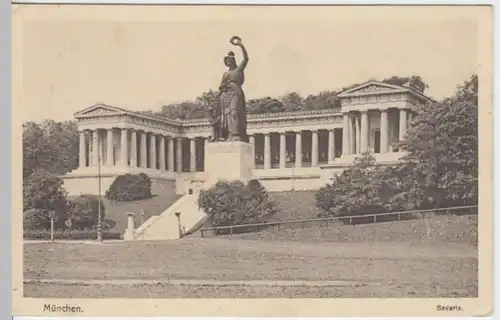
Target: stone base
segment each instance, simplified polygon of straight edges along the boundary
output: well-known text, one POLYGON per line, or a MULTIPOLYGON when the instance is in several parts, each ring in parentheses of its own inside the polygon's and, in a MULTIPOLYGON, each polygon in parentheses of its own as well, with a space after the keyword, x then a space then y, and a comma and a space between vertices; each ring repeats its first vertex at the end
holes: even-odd
MULTIPOLYGON (((150 177, 152 182, 151 188, 152 194, 158 194, 167 192, 172 193, 176 193, 176 173, 135 167, 107 166, 101 166, 101 194, 102 196, 119 175, 130 173, 132 174, 145 173, 150 177)), ((96 167, 87 167, 83 168, 79 168, 62 176, 64 187, 70 196, 75 196, 83 194, 90 194, 97 195, 99 186, 98 171, 96 167)))
MULTIPOLYGON (((370 153, 375 159, 376 164, 393 164, 401 162, 401 158, 408 154, 405 152, 389 152, 385 153, 370 153)), ((339 158, 336 158, 332 165, 335 166, 339 164, 344 165, 351 166, 354 162, 357 157, 362 156, 359 154, 349 154, 347 155, 343 155, 339 158)))
POLYGON ((131 241, 135 239, 135 235, 133 230, 128 230, 128 229, 124 232, 123 236, 123 240, 126 241, 131 241))
POLYGON ((252 178, 253 174, 253 164, 254 160, 253 155, 253 148, 252 144, 240 141, 226 141, 222 142, 216 142, 208 143, 205 148, 205 166, 206 182, 209 186, 220 180, 225 180, 229 181, 236 180, 246 181, 252 178))

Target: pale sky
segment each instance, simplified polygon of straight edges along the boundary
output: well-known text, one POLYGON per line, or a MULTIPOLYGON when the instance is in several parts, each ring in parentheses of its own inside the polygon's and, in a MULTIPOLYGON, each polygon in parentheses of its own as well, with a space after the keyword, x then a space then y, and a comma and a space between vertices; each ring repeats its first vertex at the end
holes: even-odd
POLYGON ((22 52, 18 56, 20 67, 12 70, 21 73, 22 121, 40 121, 46 119, 65 120, 72 119, 74 113, 96 103, 104 103, 134 110, 159 109, 161 105, 186 100, 192 100, 204 91, 217 88, 222 74, 225 70, 222 60, 229 50, 235 51, 238 61, 242 58, 239 48, 227 42, 232 35, 241 36, 250 56, 244 89, 248 99, 266 96, 279 96, 295 90, 304 96, 324 90, 333 90, 374 77, 380 79, 395 75, 402 76, 419 75, 429 84, 428 95, 437 99, 453 94, 455 87, 477 72, 478 54, 477 50, 478 30, 476 20, 436 15, 429 18, 424 14, 406 11, 407 16, 381 12, 369 15, 366 10, 350 11, 350 15, 339 15, 338 10, 329 15, 321 8, 300 14, 301 10, 281 10, 274 8, 265 11, 235 7, 227 9, 231 15, 218 11, 212 15, 199 13, 190 7, 184 7, 177 12, 168 8, 149 7, 139 15, 138 10, 111 10, 75 17, 75 9, 58 9, 52 16, 44 11, 43 20, 36 15, 26 14, 22 24, 22 52))

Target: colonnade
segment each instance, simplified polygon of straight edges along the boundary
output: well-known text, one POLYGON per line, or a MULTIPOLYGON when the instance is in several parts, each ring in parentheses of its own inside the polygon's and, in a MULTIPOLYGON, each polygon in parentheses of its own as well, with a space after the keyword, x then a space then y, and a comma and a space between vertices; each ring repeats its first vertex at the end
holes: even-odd
MULTIPOLYGON (((207 137, 188 138, 162 135, 127 129, 115 129, 100 129, 80 131, 80 138, 79 163, 80 167, 96 167, 99 161, 103 166, 129 166, 175 172, 190 172, 203 171, 204 163, 204 146, 209 141, 207 137)), ((251 135, 249 141, 254 147, 255 166, 263 169, 310 166, 317 166, 321 163, 332 163, 336 157, 340 157, 342 148, 339 139, 342 135, 342 128, 332 128, 323 130, 304 130, 281 132, 258 133, 251 135)))
MULTIPOLYGON (((384 153, 396 151, 392 149, 392 142, 404 139, 412 115, 405 109, 394 109, 390 108, 343 113, 343 124, 341 128, 331 128, 308 130, 291 130, 256 133, 250 136, 250 142, 254 147, 254 166, 258 169, 314 167, 327 163, 333 163, 337 157, 370 151, 376 153, 384 153)), ((103 166, 129 166, 175 172, 195 172, 204 170, 204 149, 207 142, 207 137, 186 138, 166 135, 138 130, 119 128, 80 131, 79 160, 80 167, 96 167, 99 161, 103 166)))
POLYGON ((128 129, 97 129, 91 130, 80 131, 79 144, 80 144, 79 155, 79 163, 80 167, 96 167, 99 161, 105 166, 129 166, 175 172, 182 172, 188 170, 192 172, 203 170, 204 143, 205 138, 199 138, 189 139, 182 137, 169 136, 153 133, 128 129), (189 147, 185 148, 188 142, 189 147))
POLYGON ((341 153, 341 145, 336 137, 340 137, 342 133, 340 128, 329 128, 331 129, 313 130, 304 130, 260 133, 250 136, 250 143, 254 145, 254 151, 257 153, 254 155, 256 168, 264 169, 294 167, 298 168, 303 167, 316 167, 320 164, 328 163, 332 163, 336 157, 340 157, 341 153))
POLYGON ((343 134, 342 142, 344 155, 355 154, 359 154, 370 151, 376 153, 385 153, 394 151, 392 145, 394 142, 404 140, 408 127, 408 123, 412 118, 412 113, 408 109, 384 108, 373 109, 358 111, 347 112, 343 114, 343 134), (378 115, 380 122, 373 130, 373 138, 377 137, 378 143, 371 140, 370 115, 378 115))

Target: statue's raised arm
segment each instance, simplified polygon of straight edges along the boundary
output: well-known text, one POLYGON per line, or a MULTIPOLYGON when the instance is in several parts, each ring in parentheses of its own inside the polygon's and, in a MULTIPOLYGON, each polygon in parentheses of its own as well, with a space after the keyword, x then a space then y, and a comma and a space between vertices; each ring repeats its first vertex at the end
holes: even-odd
POLYGON ((248 53, 245 47, 242 43, 241 38, 237 36, 235 36, 230 39, 230 43, 241 48, 242 52, 243 59, 237 68, 241 71, 243 71, 248 63, 249 59, 248 53))

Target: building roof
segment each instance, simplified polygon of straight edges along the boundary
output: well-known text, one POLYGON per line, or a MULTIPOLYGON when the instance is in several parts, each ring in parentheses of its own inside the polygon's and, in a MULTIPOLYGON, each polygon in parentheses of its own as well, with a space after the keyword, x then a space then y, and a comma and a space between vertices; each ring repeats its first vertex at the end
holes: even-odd
POLYGON ((373 80, 369 80, 365 82, 354 87, 344 90, 338 94, 338 97, 342 99, 344 98, 357 96, 368 95, 384 94, 399 93, 408 93, 415 96, 421 100, 429 102, 435 102, 434 100, 428 97, 422 93, 412 88, 407 86, 403 86, 395 85, 379 81, 373 80))
MULTIPOLYGON (((170 123, 176 125, 186 125, 209 122, 209 119, 205 118, 189 119, 180 120, 176 119, 176 120, 165 117, 146 114, 104 104, 96 104, 75 113, 74 116, 77 119, 81 119, 89 117, 101 116, 129 115, 140 118, 155 120, 170 123)), ((318 116, 339 113, 339 109, 320 109, 318 110, 310 110, 294 111, 270 113, 258 114, 248 114, 248 120, 257 119, 262 119, 288 117, 297 117, 318 116)))

